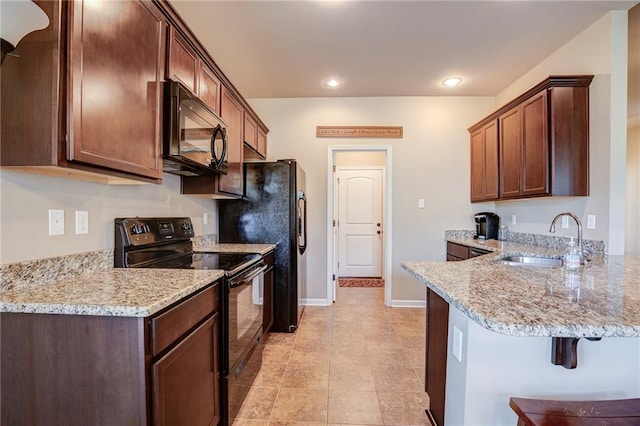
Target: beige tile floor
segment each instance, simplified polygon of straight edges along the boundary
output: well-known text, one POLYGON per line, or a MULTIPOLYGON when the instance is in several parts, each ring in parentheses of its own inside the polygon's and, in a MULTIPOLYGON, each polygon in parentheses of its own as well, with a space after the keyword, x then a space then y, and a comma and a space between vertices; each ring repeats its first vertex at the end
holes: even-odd
POLYGON ((234 425, 272 425, 288 423, 372 425, 415 425, 428 424, 424 409, 428 407, 429 400, 424 388, 425 308, 384 308, 384 288, 339 288, 336 303, 331 307, 306 307, 297 333, 271 333, 256 354, 262 357, 262 363, 250 363, 247 367, 248 395, 240 407, 230 407, 234 425))

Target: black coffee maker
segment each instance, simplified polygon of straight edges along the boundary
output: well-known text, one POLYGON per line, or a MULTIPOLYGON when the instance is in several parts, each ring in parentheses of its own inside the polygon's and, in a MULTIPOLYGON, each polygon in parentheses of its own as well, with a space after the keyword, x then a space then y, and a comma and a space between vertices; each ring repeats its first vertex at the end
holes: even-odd
POLYGON ((500 222, 500 217, 494 213, 488 212, 482 212, 475 214, 474 218, 476 223, 476 235, 473 237, 476 239, 488 240, 489 239, 497 239, 500 222))

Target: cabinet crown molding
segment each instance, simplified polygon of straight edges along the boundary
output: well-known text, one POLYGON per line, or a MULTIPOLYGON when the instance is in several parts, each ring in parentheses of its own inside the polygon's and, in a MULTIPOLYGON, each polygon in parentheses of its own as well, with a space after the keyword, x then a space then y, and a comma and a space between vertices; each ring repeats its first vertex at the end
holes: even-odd
POLYGON ((553 87, 588 87, 593 79, 594 75, 552 75, 514 99, 501 107, 467 129, 470 133, 474 132, 491 121, 496 119, 502 114, 507 111, 543 90, 546 90, 553 87))

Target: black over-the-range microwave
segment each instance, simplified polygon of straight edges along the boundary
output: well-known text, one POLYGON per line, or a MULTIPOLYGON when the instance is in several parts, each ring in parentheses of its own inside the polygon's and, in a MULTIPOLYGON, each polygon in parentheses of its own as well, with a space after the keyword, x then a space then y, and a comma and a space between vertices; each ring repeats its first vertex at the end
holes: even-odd
POLYGON ((186 176, 221 174, 227 174, 227 162, 226 158, 227 148, 227 127, 223 120, 211 111, 208 106, 178 82, 169 80, 165 84, 164 121, 163 130, 163 172, 186 176))

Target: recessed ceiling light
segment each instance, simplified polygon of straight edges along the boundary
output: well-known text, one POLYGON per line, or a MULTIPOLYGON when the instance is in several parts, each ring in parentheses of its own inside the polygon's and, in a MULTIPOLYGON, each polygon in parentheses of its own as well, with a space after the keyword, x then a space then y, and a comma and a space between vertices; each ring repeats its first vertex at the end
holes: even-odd
POLYGON ((446 86, 447 87, 454 87, 458 85, 462 82, 462 78, 458 77, 451 77, 442 81, 442 85, 446 86))
POLYGON ((328 88, 337 88, 341 86, 343 84, 341 80, 335 78, 332 78, 324 80, 324 86, 328 88))

